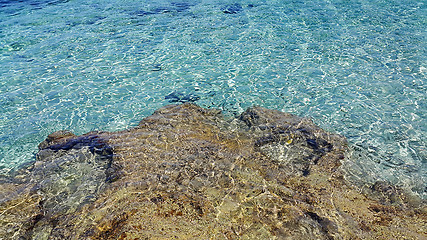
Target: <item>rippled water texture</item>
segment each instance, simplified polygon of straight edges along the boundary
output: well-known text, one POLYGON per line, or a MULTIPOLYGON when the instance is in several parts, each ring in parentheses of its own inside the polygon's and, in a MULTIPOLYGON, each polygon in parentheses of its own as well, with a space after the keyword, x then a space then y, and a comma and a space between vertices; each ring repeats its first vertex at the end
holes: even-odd
POLYGON ((172 1, 32 0, 8 1, 0 0, 0 171, 6 173, 20 164, 33 160, 38 144, 50 133, 64 128, 80 134, 93 130, 119 130, 132 126, 158 108, 172 102, 194 101, 201 106, 222 109, 225 114, 236 115, 253 104, 310 117, 323 128, 345 135, 351 144, 353 152, 347 167, 356 180, 385 179, 410 188, 425 197, 427 193, 425 185, 427 164, 427 128, 426 77, 427 73, 426 40, 427 11, 424 1, 322 1, 172 1))

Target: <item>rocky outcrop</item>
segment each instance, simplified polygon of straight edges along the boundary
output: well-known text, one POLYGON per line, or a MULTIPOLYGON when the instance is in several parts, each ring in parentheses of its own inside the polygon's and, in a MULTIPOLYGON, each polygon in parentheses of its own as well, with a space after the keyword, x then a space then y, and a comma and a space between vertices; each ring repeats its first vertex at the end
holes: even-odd
POLYGON ((224 119, 219 110, 205 109, 189 103, 179 105, 165 106, 140 122, 137 127, 119 132, 93 132, 80 136, 64 131, 53 133, 39 146, 36 162, 6 179, 0 180, 0 186, 3 190, 0 196, 0 239, 219 239, 384 239, 395 238, 420 239, 425 237, 426 217, 425 205, 398 188, 380 182, 371 187, 369 193, 362 193, 346 181, 339 167, 348 150, 345 138, 322 130, 309 119, 259 107, 251 107, 235 119, 224 119))

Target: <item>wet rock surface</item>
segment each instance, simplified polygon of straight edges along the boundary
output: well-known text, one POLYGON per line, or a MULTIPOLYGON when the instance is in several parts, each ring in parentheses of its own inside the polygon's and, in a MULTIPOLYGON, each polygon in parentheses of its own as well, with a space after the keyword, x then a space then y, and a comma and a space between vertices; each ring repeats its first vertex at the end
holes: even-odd
POLYGON ((277 239, 421 239, 426 237, 426 208, 422 201, 411 197, 402 190, 383 182, 378 182, 363 193, 344 180, 340 165, 348 150, 345 138, 322 130, 309 119, 258 107, 249 108, 237 118, 225 120, 219 111, 204 109, 189 103, 166 106, 141 121, 137 127, 119 132, 94 132, 78 136, 66 131, 55 132, 39 145, 40 150, 33 164, 8 177, 0 180, 0 239, 277 239))

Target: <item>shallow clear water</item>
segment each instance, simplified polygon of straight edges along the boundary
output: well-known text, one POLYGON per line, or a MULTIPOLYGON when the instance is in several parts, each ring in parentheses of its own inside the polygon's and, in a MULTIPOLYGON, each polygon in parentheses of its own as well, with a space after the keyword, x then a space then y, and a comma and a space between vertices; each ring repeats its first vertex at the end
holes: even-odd
POLYGON ((180 1, 32 0, 10 1, 0 0, 0 172, 5 173, 25 162, 33 160, 39 143, 50 133, 64 128, 80 134, 93 130, 113 131, 135 126, 140 120, 171 100, 164 98, 174 92, 199 97, 196 103, 202 106, 222 109, 228 115, 240 114, 245 108, 255 104, 313 118, 316 123, 325 129, 346 135, 354 151, 348 165, 355 178, 362 181, 387 180, 409 188, 426 198, 427 140, 427 101, 426 87, 427 65, 426 42, 427 10, 425 1, 406 0, 392 1, 342 1, 338 0, 290 1, 180 1))

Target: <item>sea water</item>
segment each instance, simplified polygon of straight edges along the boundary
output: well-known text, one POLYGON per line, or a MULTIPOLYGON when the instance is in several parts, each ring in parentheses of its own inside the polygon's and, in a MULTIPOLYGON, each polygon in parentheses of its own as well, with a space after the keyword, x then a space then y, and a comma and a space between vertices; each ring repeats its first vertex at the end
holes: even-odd
POLYGON ((275 1, 151 0, 0 0, 0 173, 6 174, 21 165, 34 160, 38 144, 54 131, 68 129, 79 135, 93 130, 114 131, 132 127, 155 110, 171 102, 193 101, 203 107, 220 109, 228 116, 237 115, 250 106, 257 105, 309 117, 324 129, 344 135, 350 143, 351 155, 345 165, 356 181, 369 182, 384 180, 412 190, 426 199, 427 155, 427 96, 426 91, 427 59, 426 48, 427 5, 425 1, 413 0, 279 0, 275 1))

